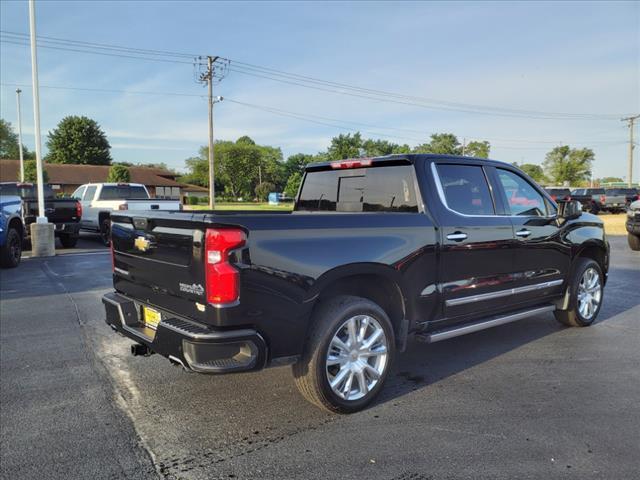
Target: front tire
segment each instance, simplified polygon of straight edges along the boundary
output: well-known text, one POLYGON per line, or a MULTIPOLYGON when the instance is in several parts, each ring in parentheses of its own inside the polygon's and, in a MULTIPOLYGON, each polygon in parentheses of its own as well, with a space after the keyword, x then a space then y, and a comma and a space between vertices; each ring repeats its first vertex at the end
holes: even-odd
POLYGON ((566 310, 556 310, 554 313, 557 320, 562 324, 573 327, 582 327, 589 326, 593 324, 601 308, 603 297, 603 274, 600 266, 595 260, 588 258, 579 258, 573 273, 568 287, 570 296, 569 303, 569 308, 566 310))
POLYGON ((640 251, 640 236, 629 233, 628 232, 627 240, 628 238, 628 242, 630 249, 636 251, 640 251))
POLYGON ((386 312, 374 302, 360 297, 348 296, 339 296, 328 300, 319 306, 312 316, 312 323, 301 359, 293 367, 293 373, 297 387, 306 399, 316 405, 331 412, 350 413, 362 410, 374 399, 382 388, 388 374, 395 352, 395 339, 392 324, 386 312))
POLYGON ((21 260, 22 248, 22 239, 20 234, 16 229, 10 228, 7 232, 5 244, 0 250, 0 266, 7 268, 14 268, 18 266, 21 260))

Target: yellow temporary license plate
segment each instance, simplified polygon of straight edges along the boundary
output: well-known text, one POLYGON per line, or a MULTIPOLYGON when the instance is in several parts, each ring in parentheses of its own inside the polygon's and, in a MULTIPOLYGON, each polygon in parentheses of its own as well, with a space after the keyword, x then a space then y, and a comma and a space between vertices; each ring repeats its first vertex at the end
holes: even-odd
POLYGON ((159 311, 150 308, 143 305, 142 309, 142 313, 143 321, 146 326, 155 330, 160 322, 161 320, 161 315, 159 311))

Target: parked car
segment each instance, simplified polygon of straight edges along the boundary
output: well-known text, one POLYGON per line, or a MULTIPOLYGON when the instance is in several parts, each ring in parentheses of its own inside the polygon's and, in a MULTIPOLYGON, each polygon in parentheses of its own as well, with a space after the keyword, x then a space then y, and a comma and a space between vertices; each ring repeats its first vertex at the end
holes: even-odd
POLYGON ((640 250, 640 200, 637 200, 630 204, 627 214, 626 229, 628 233, 628 243, 631 249, 635 251, 640 250))
POLYGON ((20 197, 16 195, 7 195, 0 190, 0 266, 6 268, 14 268, 18 266, 21 260, 22 246, 25 229, 21 215, 22 207, 22 201, 20 197))
POLYGON ((157 210, 182 210, 181 200, 161 199, 152 198, 144 185, 133 183, 92 183, 80 186, 71 196, 81 201, 83 213, 81 228, 88 231, 99 232, 105 245, 109 245, 110 227, 110 214, 115 211, 130 210, 134 211, 157 210))
POLYGON ((614 213, 625 212, 628 204, 627 201, 627 189, 619 188, 606 188, 604 196, 602 203, 602 209, 609 212, 614 213))
POLYGON ((583 211, 587 211, 593 214, 598 214, 603 208, 605 200, 605 190, 602 188, 581 188, 579 189, 575 189, 571 191, 571 199, 581 203, 583 211))
MULTIPOLYGON (((80 202, 72 198, 56 198, 55 193, 49 185, 44 185, 45 214, 49 222, 55 225, 55 234, 65 248, 74 248, 79 238, 80 222, 82 215, 82 208, 80 202)), ((0 193, 19 196, 22 200, 22 216, 25 227, 24 238, 25 242, 30 242, 30 224, 35 223, 39 213, 37 195, 37 186, 31 183, 8 182, 0 184, 0 193)))
POLYGON ((624 208, 622 208, 623 211, 633 202, 640 199, 640 193, 638 189, 633 187, 616 187, 614 188, 609 188, 605 189, 606 195, 616 196, 620 200, 624 199, 624 208))
POLYGON ((258 370, 267 366, 292 364, 296 384, 308 400, 331 411, 350 412, 362 409, 380 392, 397 353, 404 350, 409 334, 428 344, 551 311, 566 326, 588 326, 594 322, 601 307, 609 263, 609 247, 600 218, 581 211, 577 201, 558 205, 530 178, 510 164, 482 159, 428 155, 396 155, 312 164, 307 166, 293 212, 200 211, 196 212, 114 212, 111 217, 114 291, 103 296, 108 325, 134 341, 133 355, 159 354, 191 371, 214 374, 258 370))
POLYGON ((571 192, 569 188, 559 187, 546 187, 545 190, 550 196, 554 201, 571 201, 571 192))

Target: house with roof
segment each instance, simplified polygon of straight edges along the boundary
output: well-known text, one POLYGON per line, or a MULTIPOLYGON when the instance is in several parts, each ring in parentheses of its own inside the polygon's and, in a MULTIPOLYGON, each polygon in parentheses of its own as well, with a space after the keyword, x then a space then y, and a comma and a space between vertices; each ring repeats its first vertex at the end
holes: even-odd
MULTIPOLYGON (((176 173, 155 167, 135 166, 129 168, 132 183, 144 184, 152 197, 170 199, 181 199, 186 196, 194 196, 203 197, 208 194, 208 189, 201 187, 182 183, 176 180, 176 173)), ((110 166, 46 163, 45 168, 48 175, 48 183, 56 193, 69 196, 81 185, 87 183, 96 183, 107 182, 110 166)), ((14 182, 19 181, 19 160, 5 159, 0 159, 0 182, 14 182)))

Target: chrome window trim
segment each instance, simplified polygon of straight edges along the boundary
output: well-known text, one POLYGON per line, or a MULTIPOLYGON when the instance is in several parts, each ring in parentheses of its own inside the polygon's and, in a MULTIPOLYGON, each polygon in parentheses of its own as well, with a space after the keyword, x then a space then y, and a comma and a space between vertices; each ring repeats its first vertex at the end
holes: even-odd
MULTIPOLYGON (((490 215, 486 214, 480 215, 476 215, 466 214, 453 209, 448 206, 439 174, 437 170, 438 162, 431 162, 431 169, 438 193, 439 198, 446 209, 453 213, 464 217, 475 218, 516 218, 520 219, 527 218, 534 218, 539 219, 543 218, 549 220, 558 218, 557 214, 543 217, 537 216, 509 215, 500 215, 496 214, 490 215)), ((494 193, 489 182, 488 183, 492 199, 495 205, 495 200, 493 197, 494 193)), ((468 165, 451 163, 454 164, 464 166, 478 166, 483 167, 483 165, 468 165)), ((485 174, 485 179, 488 180, 485 174)), ((542 195, 545 199, 546 196, 542 195)), ((501 168, 500 166, 495 168, 501 168)))
POLYGON ((446 306, 449 307, 464 305, 470 303, 495 299, 513 295, 521 294, 561 285, 564 280, 558 279, 521 287, 519 287, 482 294, 475 295, 464 297, 460 297, 452 299, 446 300, 446 306))

